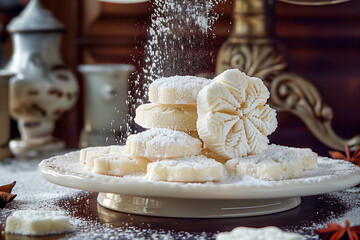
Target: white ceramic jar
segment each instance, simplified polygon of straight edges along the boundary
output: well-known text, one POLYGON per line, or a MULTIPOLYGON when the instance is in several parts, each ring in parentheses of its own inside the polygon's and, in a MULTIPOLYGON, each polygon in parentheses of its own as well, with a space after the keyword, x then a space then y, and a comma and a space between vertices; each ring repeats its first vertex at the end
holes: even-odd
POLYGON ((128 80, 131 73, 135 70, 134 66, 126 64, 90 64, 79 66, 79 71, 84 75, 86 84, 85 93, 85 123, 80 142, 80 147, 107 145, 119 143, 119 139, 127 130, 126 122, 128 111, 128 107, 126 103, 128 96, 128 80))

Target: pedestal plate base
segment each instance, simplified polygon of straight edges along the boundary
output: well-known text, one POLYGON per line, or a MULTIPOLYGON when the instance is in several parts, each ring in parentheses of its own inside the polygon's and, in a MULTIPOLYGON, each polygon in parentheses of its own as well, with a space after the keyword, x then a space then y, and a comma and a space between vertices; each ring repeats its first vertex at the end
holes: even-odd
POLYGON ((208 199, 185 199, 177 198, 155 197, 142 197, 129 195, 106 193, 99 193, 97 200, 100 205, 106 208, 116 211, 140 215, 179 218, 222 218, 245 217, 271 214, 289 210, 298 206, 301 202, 300 197, 281 198, 269 199, 253 199, 231 200, 222 199, 218 200, 208 199))

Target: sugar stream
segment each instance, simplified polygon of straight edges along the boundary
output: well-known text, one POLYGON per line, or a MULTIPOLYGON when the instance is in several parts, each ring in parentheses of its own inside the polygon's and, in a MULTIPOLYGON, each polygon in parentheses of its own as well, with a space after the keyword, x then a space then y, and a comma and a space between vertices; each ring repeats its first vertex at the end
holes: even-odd
POLYGON ((141 71, 135 73, 135 80, 129 82, 130 89, 129 94, 131 96, 128 102, 130 112, 127 125, 128 133, 136 132, 140 129, 135 127, 134 119, 136 107, 148 101, 148 87, 151 82, 161 77, 167 77, 177 75, 196 75, 208 72, 210 67, 214 62, 214 57, 210 51, 211 41, 214 35, 211 31, 214 23, 219 16, 211 10, 219 3, 226 0, 199 0, 195 1, 191 0, 155 0, 153 3, 154 11, 151 17, 151 24, 148 30, 148 40, 145 46, 144 52, 145 58, 142 64, 143 66, 141 71))

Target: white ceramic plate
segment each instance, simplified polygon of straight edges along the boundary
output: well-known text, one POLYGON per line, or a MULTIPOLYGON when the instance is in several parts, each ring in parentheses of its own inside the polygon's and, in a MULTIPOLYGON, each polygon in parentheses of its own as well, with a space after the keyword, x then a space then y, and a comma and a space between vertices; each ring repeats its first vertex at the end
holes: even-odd
POLYGON ((317 168, 313 170, 307 170, 304 176, 296 179, 276 181, 263 181, 248 177, 241 179, 228 176, 224 181, 216 183, 183 183, 161 182, 148 181, 142 176, 133 176, 117 177, 101 175, 88 172, 86 168, 79 162, 79 152, 77 151, 44 160, 39 164, 39 169, 43 177, 50 182, 67 187, 91 191, 149 197, 157 197, 197 199, 261 199, 282 198, 315 195, 343 189, 356 185, 360 183, 360 168, 346 161, 319 157, 319 164, 317 168))

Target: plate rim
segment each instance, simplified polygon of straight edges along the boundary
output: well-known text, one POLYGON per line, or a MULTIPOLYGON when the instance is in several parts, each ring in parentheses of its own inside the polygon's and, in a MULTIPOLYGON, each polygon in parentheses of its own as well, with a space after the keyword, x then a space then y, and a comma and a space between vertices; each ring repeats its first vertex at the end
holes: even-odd
POLYGON ((316 195, 344 189, 351 187, 360 183, 360 168, 356 171, 343 175, 324 176, 322 180, 296 181, 280 181, 263 184, 253 184, 245 185, 233 183, 224 183, 220 184, 206 183, 183 183, 165 182, 139 181, 126 179, 119 177, 103 175, 92 173, 63 173, 50 168, 45 164, 50 161, 55 161, 73 154, 78 154, 80 151, 74 151, 63 155, 59 155, 42 161, 39 165, 39 172, 49 182, 66 187, 96 192, 106 192, 118 194, 124 194, 141 196, 146 197, 169 197, 193 199, 263 199, 287 197, 296 197, 316 195))

